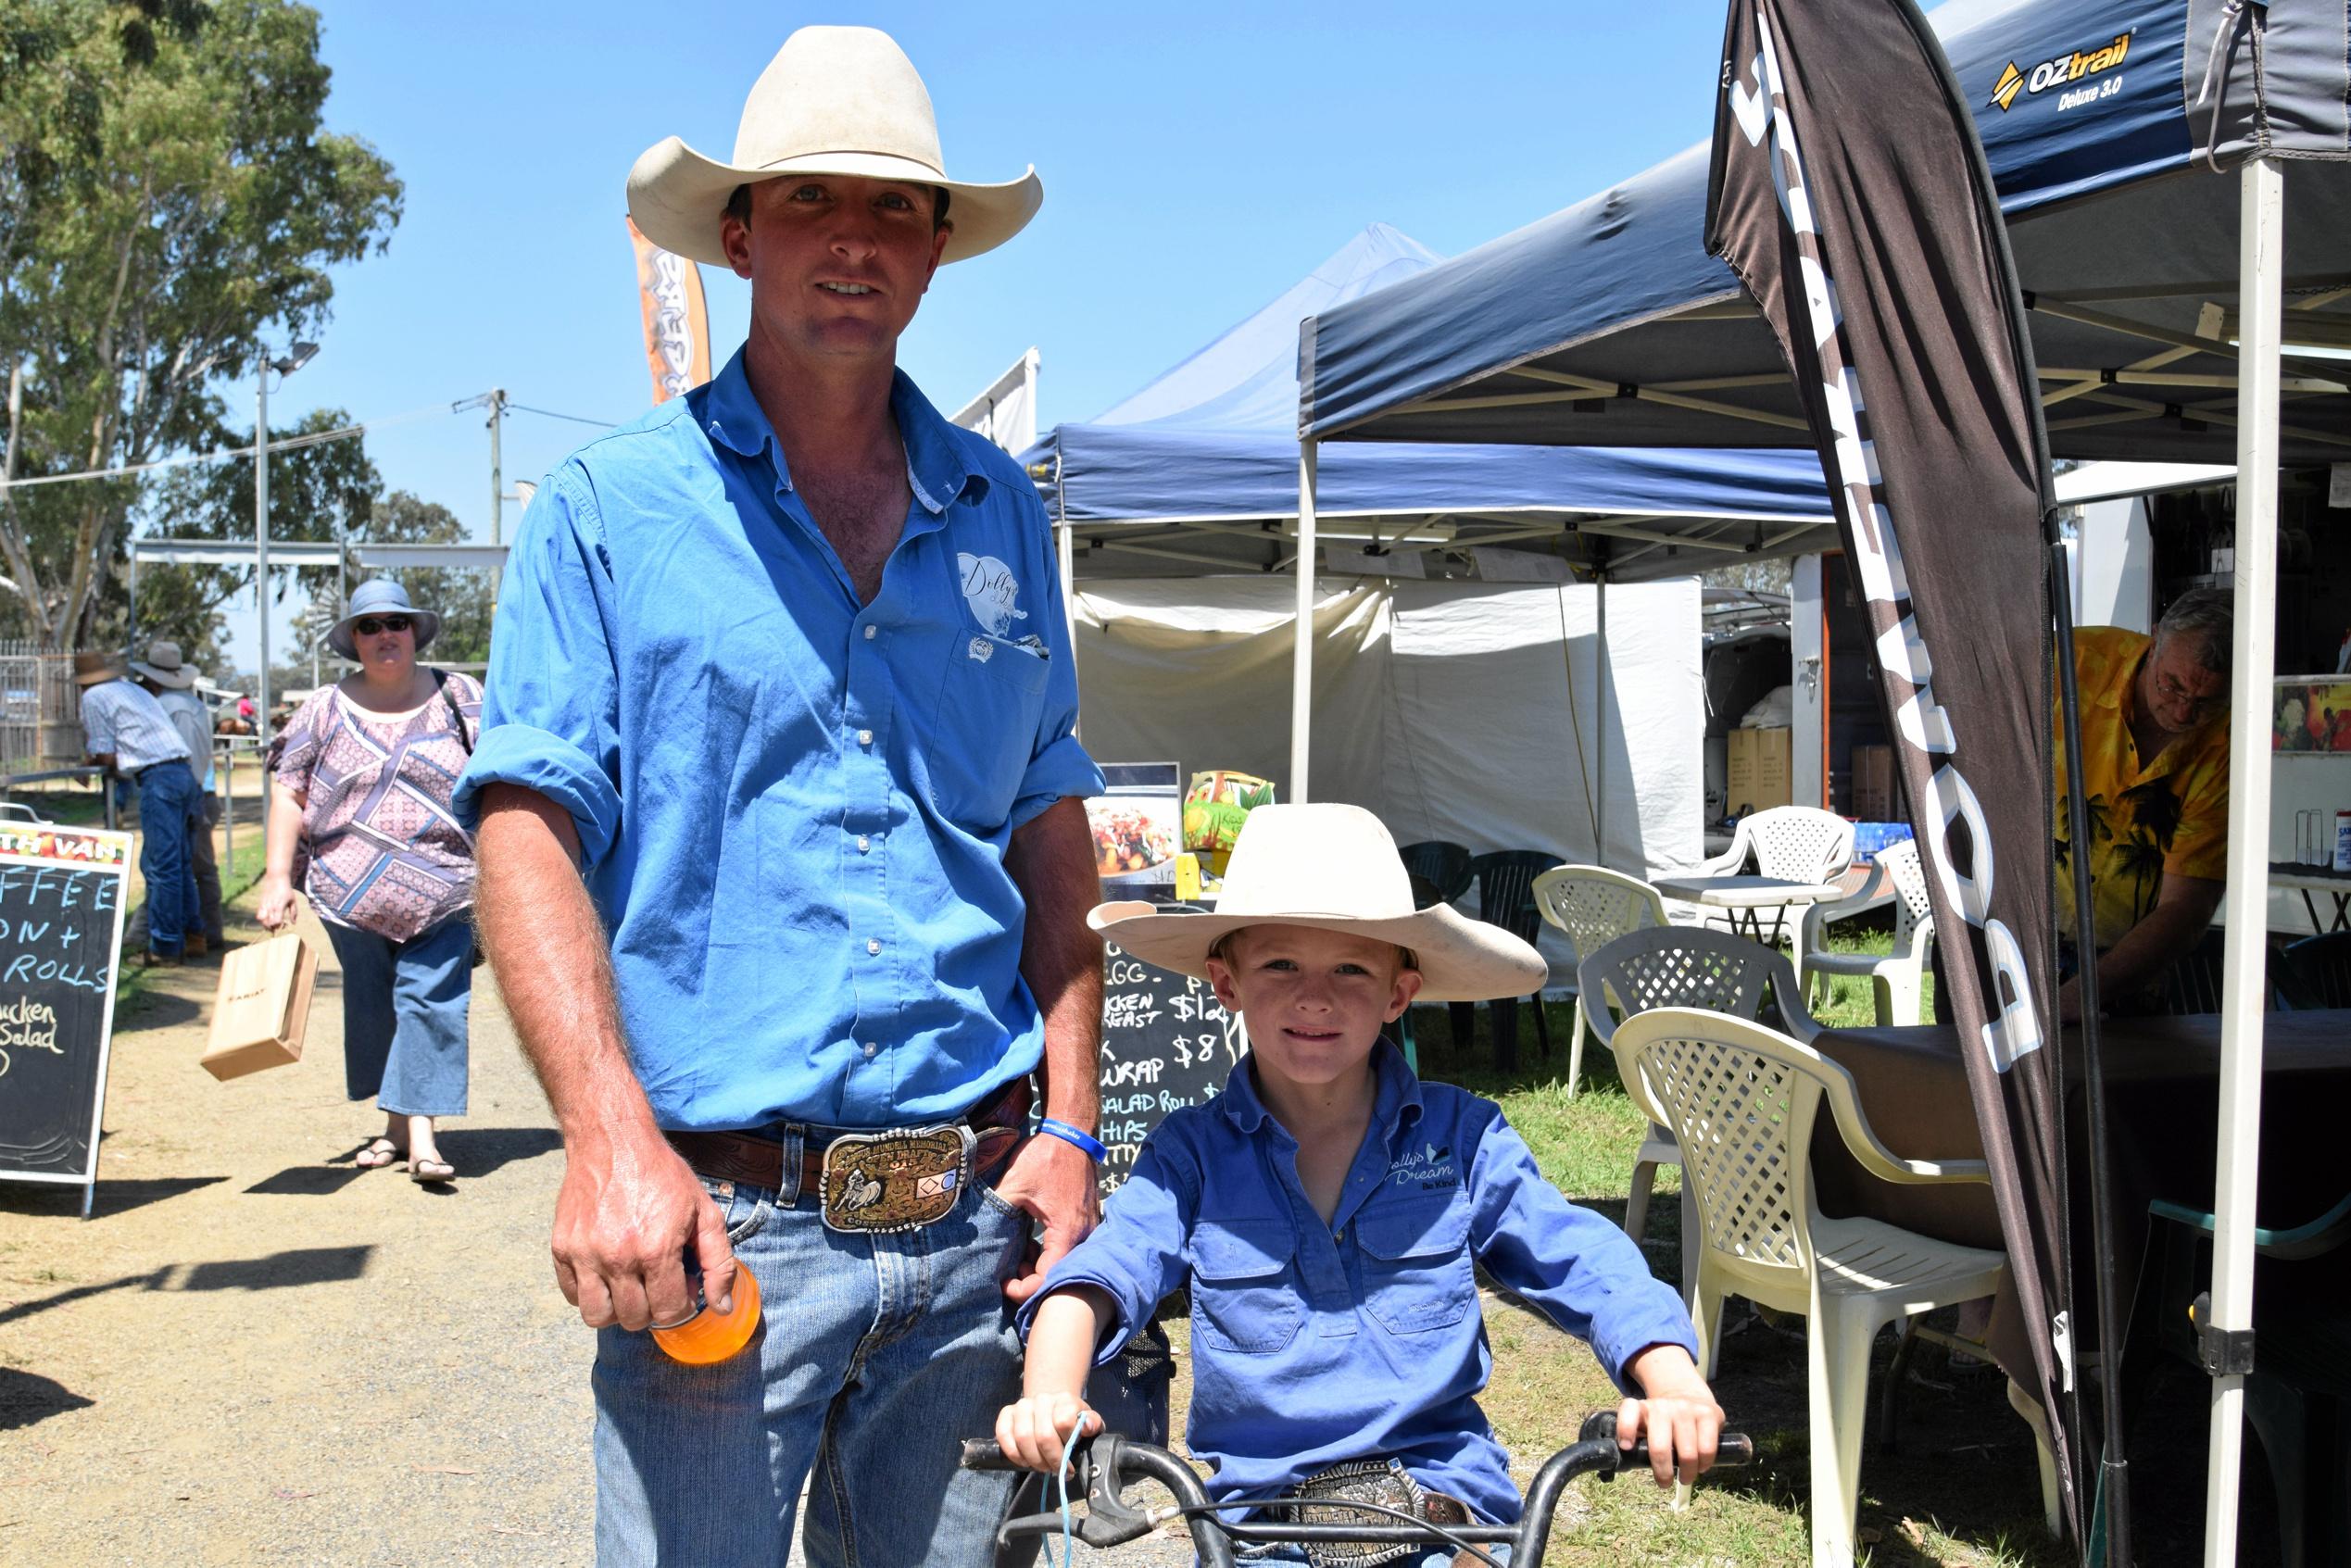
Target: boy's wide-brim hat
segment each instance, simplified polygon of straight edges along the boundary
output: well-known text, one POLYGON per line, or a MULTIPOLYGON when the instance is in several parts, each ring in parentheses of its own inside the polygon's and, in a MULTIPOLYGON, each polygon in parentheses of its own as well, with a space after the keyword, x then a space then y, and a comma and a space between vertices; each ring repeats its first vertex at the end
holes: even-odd
POLYGON ((421 652, 437 633, 441 620, 436 612, 413 607, 403 585, 392 579, 374 579, 361 584, 349 597, 346 616, 330 630, 325 640, 332 650, 347 659, 358 661, 353 630, 358 620, 370 616, 404 615, 411 620, 415 649, 421 652))
POLYGON ((639 232, 662 249, 716 267, 731 267, 721 240, 721 219, 736 186, 792 175, 823 174, 909 182, 949 191, 950 234, 941 259, 950 262, 976 256, 1007 241, 1025 226, 1042 203, 1041 184, 1032 166, 1021 179, 993 185, 953 181, 945 172, 932 102, 919 73, 888 34, 864 27, 811 26, 792 33, 752 87, 742 112, 733 157, 724 163, 698 152, 675 135, 666 138, 638 157, 627 179, 628 213, 639 232))
POLYGON ((193 685, 197 677, 197 671, 185 664, 179 646, 175 641, 158 638, 150 641, 145 661, 133 660, 129 668, 135 673, 169 689, 184 689, 193 685))
POLYGON ((1250 813, 1239 834, 1214 912, 1169 912, 1144 901, 1105 902, 1088 914, 1088 924, 1130 955, 1182 974, 1206 979, 1210 947, 1232 931, 1261 924, 1301 925, 1345 932, 1412 949, 1424 982, 1419 997, 1434 1001, 1470 1001, 1532 994, 1548 979, 1548 965, 1530 945, 1494 925, 1467 919, 1444 904, 1415 910, 1409 877, 1390 834, 1375 814, 1342 803, 1262 806, 1250 813))

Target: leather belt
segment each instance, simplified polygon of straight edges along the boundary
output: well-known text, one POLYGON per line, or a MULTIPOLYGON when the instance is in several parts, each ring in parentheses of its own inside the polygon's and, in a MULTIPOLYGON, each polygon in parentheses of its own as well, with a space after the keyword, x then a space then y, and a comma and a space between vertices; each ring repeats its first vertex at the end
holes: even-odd
MULTIPOLYGON (((782 1131, 803 1133, 797 1183, 786 1184, 784 1165, 786 1143, 782 1136, 734 1132, 666 1132, 663 1136, 694 1171, 704 1177, 791 1194, 823 1194, 826 1143, 807 1137, 802 1124, 787 1124, 782 1131)), ((995 1173, 1025 1134, 1031 1085, 1025 1077, 1010 1084, 959 1119, 974 1133, 974 1174, 982 1178, 995 1173)))

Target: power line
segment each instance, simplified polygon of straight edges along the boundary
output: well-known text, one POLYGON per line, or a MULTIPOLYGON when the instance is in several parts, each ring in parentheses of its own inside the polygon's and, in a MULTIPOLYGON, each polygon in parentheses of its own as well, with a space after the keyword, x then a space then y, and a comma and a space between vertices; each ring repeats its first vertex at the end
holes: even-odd
POLYGON ((509 410, 534 414, 553 419, 585 424, 605 429, 618 428, 618 421, 608 421, 566 414, 532 407, 508 402, 504 407, 509 410))
MULTIPOLYGON (((184 454, 134 465, 0 482, 0 491, 57 483, 132 476, 160 470, 253 457, 257 449, 253 444, 200 454, 184 454)), ((398 414, 324 431, 270 439, 268 449, 274 454, 362 435, 374 430, 448 412, 446 406, 437 404, 398 414)))

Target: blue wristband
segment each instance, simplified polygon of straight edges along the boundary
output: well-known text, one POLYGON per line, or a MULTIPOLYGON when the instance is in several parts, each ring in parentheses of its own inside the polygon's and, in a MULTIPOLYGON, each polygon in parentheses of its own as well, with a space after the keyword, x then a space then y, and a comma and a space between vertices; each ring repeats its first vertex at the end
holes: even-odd
POLYGON ((1057 1137, 1079 1148, 1093 1161, 1099 1164, 1106 1161, 1107 1148, 1099 1139, 1071 1124, 1047 1117, 1039 1122, 1039 1133, 1057 1137))

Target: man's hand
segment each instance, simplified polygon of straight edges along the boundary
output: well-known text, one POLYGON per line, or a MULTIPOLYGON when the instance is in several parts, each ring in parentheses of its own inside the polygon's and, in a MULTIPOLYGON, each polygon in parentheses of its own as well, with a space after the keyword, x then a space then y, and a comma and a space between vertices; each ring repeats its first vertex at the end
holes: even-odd
POLYGON ((1678 1481, 1689 1485, 1714 1463, 1724 1418, 1718 1403, 1687 1351, 1678 1345, 1661 1344, 1648 1348, 1634 1358, 1626 1369, 1646 1398, 1623 1399, 1617 1417, 1617 1442, 1624 1450, 1646 1436, 1653 1474, 1661 1488, 1678 1481))
POLYGON ((1015 1153, 995 1190, 1000 1198, 1028 1213, 1042 1225, 1037 1254, 1023 1272, 1005 1285, 1004 1294, 1012 1303, 1024 1302, 1039 1288, 1051 1267, 1090 1232, 1099 1219, 1100 1197, 1096 1167, 1082 1150, 1060 1138, 1042 1135, 1027 1139, 1015 1153))
POLYGON ((700 1266, 705 1300, 717 1311, 731 1311, 735 1265, 721 1212, 684 1161, 655 1132, 586 1137, 570 1146, 552 1233, 552 1250, 559 1286, 590 1328, 618 1325, 631 1331, 675 1324, 689 1318, 696 1305, 682 1261, 690 1247, 700 1266))

